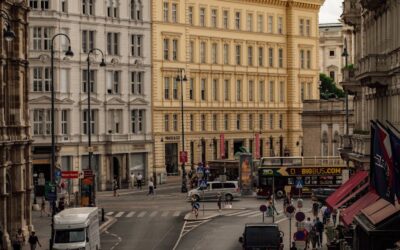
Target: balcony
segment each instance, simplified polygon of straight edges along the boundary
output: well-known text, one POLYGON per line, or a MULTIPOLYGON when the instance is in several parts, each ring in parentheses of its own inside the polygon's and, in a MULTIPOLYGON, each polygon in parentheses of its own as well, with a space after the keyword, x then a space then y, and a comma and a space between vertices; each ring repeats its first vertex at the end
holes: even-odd
POLYGON ((386 55, 376 54, 371 54, 359 60, 358 69, 356 73, 356 80, 360 80, 361 86, 365 86, 373 88, 377 88, 387 86, 390 80, 388 76, 389 65, 389 61, 386 55))
POLYGON ((387 0, 361 0, 360 2, 363 8, 367 9, 371 11, 373 11, 380 7, 385 5, 386 1, 387 0))
POLYGON ((361 91, 361 87, 360 82, 356 80, 355 75, 356 70, 352 67, 346 67, 342 69, 343 76, 343 80, 340 83, 344 90, 350 92, 348 93, 353 94, 361 91))
POLYGON ((357 26, 361 24, 361 10, 359 5, 358 5, 356 0, 344 0, 343 3, 343 12, 341 16, 341 17, 346 24, 353 26, 357 26))
POLYGON ((370 136, 369 131, 359 131, 355 130, 353 135, 345 136, 347 135, 342 136, 341 144, 339 150, 341 158, 346 161, 350 161, 357 162, 355 165, 359 166, 369 162, 370 148, 370 136))

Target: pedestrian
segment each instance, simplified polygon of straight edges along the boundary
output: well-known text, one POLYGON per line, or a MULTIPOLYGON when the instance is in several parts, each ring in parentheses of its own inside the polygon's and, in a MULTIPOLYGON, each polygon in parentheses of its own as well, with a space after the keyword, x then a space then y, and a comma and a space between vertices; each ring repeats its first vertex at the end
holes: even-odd
POLYGON ((317 232, 315 226, 313 226, 308 236, 309 239, 311 243, 312 247, 312 249, 316 249, 318 239, 317 232))
POLYGON ((320 220, 318 216, 316 219, 316 221, 315 226, 318 238, 317 245, 320 247, 322 247, 323 237, 324 226, 322 222, 320 220))
POLYGON ((118 191, 119 187, 118 182, 116 176, 113 181, 113 191, 114 197, 119 196, 118 191))
POLYGON ((312 221, 311 223, 311 219, 312 218, 308 217, 304 224, 304 227, 307 232, 306 243, 306 247, 307 249, 310 243, 310 233, 312 229, 313 225, 312 221))
POLYGON ((130 180, 131 188, 134 189, 135 185, 134 181, 135 183, 135 175, 133 171, 132 171, 130 175, 130 180))
POLYGON ((219 211, 220 212, 221 212, 222 206, 221 202, 222 204, 222 196, 220 192, 217 194, 217 203, 219 211))
POLYGON ((326 221, 325 229, 325 233, 327 237, 327 243, 329 244, 334 240, 335 234, 335 229, 332 221, 329 217, 326 221))
POLYGON ((37 245, 39 245, 41 248, 42 246, 39 241, 38 237, 36 236, 34 231, 32 231, 30 236, 28 240, 29 244, 30 244, 30 248, 31 250, 35 250, 37 245))
POLYGON ((328 219, 330 219, 331 215, 331 211, 328 207, 324 210, 323 217, 323 222, 324 226, 326 224, 328 219))
POLYGON ((22 229, 18 229, 17 233, 14 238, 13 243, 13 249, 16 250, 22 250, 22 246, 24 245, 25 241, 25 237, 22 231, 22 229))
POLYGON ((196 212, 195 211, 195 207, 194 206, 196 202, 196 197, 193 195, 191 198, 191 203, 192 213, 196 212))
POLYGON ((61 197, 58 203, 58 211, 60 212, 65 209, 65 198, 63 197, 61 197))
POLYGON ((136 178, 137 182, 137 187, 140 191, 142 188, 142 179, 143 177, 141 173, 139 172, 136 178))
POLYGON ((336 226, 337 214, 337 209, 333 209, 332 212, 332 217, 334 226, 336 226))
POLYGON ((154 185, 153 180, 151 177, 148 182, 148 185, 149 191, 147 195, 152 195, 156 194, 154 192, 154 185))
POLYGON ((316 201, 315 201, 312 206, 313 214, 315 218, 318 216, 319 210, 319 203, 316 201))
POLYGON ((291 246, 290 250, 297 250, 297 248, 295 242, 292 242, 292 246, 291 246))
POLYGON ((200 204, 196 201, 193 206, 195 214, 195 218, 197 219, 198 217, 198 213, 200 206, 200 204))
POLYGON ((45 199, 46 198, 42 197, 41 204, 41 213, 40 217, 44 216, 42 215, 44 214, 50 216, 50 212, 49 214, 46 210, 46 204, 45 199))

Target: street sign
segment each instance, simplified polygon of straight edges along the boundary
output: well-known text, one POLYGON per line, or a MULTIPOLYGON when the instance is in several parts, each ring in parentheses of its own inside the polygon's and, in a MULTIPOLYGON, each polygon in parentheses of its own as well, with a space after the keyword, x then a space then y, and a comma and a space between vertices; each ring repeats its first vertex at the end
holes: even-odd
POLYGON ((304 184, 303 185, 303 180, 301 179, 297 179, 295 183, 296 188, 298 189, 302 189, 304 184))
POLYGON ((203 188, 206 188, 207 186, 207 181, 205 179, 201 179, 203 180, 200 180, 200 182, 199 186, 203 188))
POLYGON ((302 212, 297 212, 295 216, 296 220, 300 222, 304 221, 305 217, 305 214, 302 212))
POLYGON ((303 206, 303 200, 302 199, 298 199, 297 202, 297 208, 302 208, 303 206))
POLYGON ((77 171, 62 171, 61 174, 61 178, 66 179, 75 179, 79 177, 79 172, 77 171))
POLYGON ((84 174, 84 178, 91 177, 95 176, 94 175, 92 170, 90 169, 86 169, 88 170, 83 170, 84 174))
POLYGON ((56 178, 59 177, 61 177, 61 171, 60 170, 56 170, 54 173, 56 178))
POLYGON ((291 205, 290 205, 286 207, 286 210, 285 210, 288 216, 292 216, 295 210, 295 207, 291 205))
POLYGON ((267 208, 267 206, 265 205, 260 205, 260 208, 259 208, 261 212, 266 212, 267 208))
POLYGON ((56 201, 57 199, 57 189, 56 185, 49 182, 47 182, 45 188, 45 199, 49 201, 56 201))
POLYGON ((180 151, 179 155, 180 153, 180 162, 182 163, 186 163, 187 161, 187 152, 185 151, 180 151))

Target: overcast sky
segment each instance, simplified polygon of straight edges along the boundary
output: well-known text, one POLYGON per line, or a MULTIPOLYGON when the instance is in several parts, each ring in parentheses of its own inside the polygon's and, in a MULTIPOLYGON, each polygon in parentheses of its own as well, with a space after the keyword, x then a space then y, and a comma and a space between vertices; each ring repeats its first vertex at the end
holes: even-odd
POLYGON ((342 0, 325 0, 325 4, 321 7, 319 15, 319 23, 334 23, 338 22, 338 18, 339 19, 342 12, 342 0))

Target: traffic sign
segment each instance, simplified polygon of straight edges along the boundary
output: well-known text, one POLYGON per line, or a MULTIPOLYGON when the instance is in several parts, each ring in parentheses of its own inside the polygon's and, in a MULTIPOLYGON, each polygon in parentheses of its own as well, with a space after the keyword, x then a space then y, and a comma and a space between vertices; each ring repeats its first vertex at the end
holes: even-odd
POLYGON ((295 216, 296 220, 300 222, 304 221, 305 217, 305 214, 304 213, 300 211, 301 212, 297 212, 295 216))
POLYGON ((296 188, 298 189, 302 189, 304 184, 302 179, 297 179, 295 183, 296 188))
POLYGON ((260 208, 259 208, 261 212, 266 212, 267 208, 267 206, 265 205, 260 205, 260 208))
POLYGON ((79 172, 77 171, 62 171, 61 174, 61 178, 66 179, 75 179, 79 177, 79 172))
POLYGON ((290 215, 292 215, 294 213, 295 209, 295 207, 291 205, 290 205, 288 206, 287 206, 285 211, 290 215))
POLYGON ((207 181, 204 179, 202 179, 198 182, 200 182, 199 186, 203 188, 206 188, 207 186, 207 181))
POLYGON ((187 161, 188 156, 187 158, 187 152, 185 151, 180 151, 180 162, 182 163, 186 163, 187 161))
POLYGON ((84 174, 84 178, 91 177, 95 176, 94 175, 92 170, 90 169, 86 169, 88 170, 83 170, 84 174))
POLYGON ((61 171, 60 170, 56 170, 54 174, 55 174, 55 177, 61 177, 61 171))

